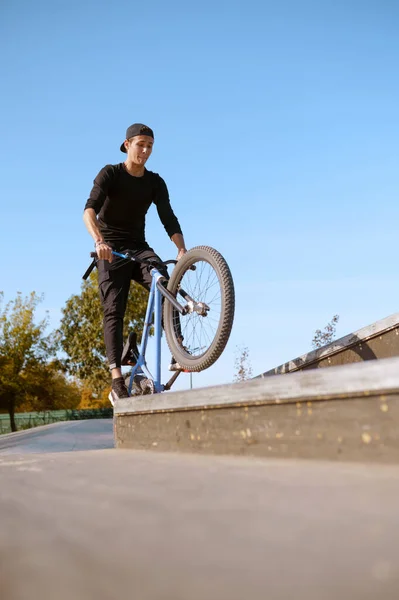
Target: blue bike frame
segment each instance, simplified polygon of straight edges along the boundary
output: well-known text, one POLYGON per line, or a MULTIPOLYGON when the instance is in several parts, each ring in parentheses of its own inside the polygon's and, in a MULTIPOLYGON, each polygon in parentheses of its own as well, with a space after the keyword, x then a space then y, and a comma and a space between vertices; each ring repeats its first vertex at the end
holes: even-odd
MULTIPOLYGON (((139 356, 136 364, 132 369, 128 389, 130 395, 133 385, 134 376, 141 372, 154 381, 155 393, 163 392, 165 388, 161 383, 161 346, 162 324, 162 295, 157 286, 157 282, 165 277, 153 266, 150 271, 152 279, 145 319, 139 356), (155 358, 156 368, 155 377, 153 377, 146 364, 145 357, 152 320, 154 314, 155 344, 156 342, 155 358)), ((122 258, 127 258, 129 257, 113 250, 112 254, 122 258)))
MULTIPOLYGON (((178 370, 165 385, 161 385, 161 347, 162 325, 162 296, 166 296, 181 314, 186 314, 187 309, 179 304, 172 294, 163 287, 161 280, 165 281, 165 276, 155 267, 143 260, 138 261, 149 264, 152 279, 146 313, 142 337, 142 341, 137 362, 132 368, 128 389, 130 395, 133 387, 134 377, 137 373, 142 373, 154 382, 154 391, 158 393, 163 391, 169 389, 181 371, 182 370, 178 370), (155 342, 156 346, 155 352, 156 370, 155 377, 153 377, 147 366, 145 358, 150 329, 154 315, 155 342)), ((94 252, 90 254, 94 259, 92 263, 83 276, 83 279, 87 279, 94 267, 98 255, 94 252)), ((121 258, 126 259, 135 260, 134 256, 113 251, 112 254, 121 258)), ((188 300, 193 300, 182 290, 179 292, 184 295, 188 300)), ((172 263, 176 264, 176 261, 172 260, 164 263, 166 265, 172 263)))
POLYGON ((133 379, 135 375, 141 371, 148 377, 154 381, 155 392, 161 392, 165 389, 161 382, 161 338, 162 326, 161 322, 162 308, 162 295, 157 287, 157 283, 159 279, 164 277, 156 268, 152 268, 150 272, 152 277, 152 281, 149 296, 146 313, 139 356, 136 364, 132 369, 128 389, 130 395, 133 385, 133 379), (152 319, 154 313, 155 344, 156 342, 155 356, 156 370, 154 378, 146 365, 145 357, 152 319))

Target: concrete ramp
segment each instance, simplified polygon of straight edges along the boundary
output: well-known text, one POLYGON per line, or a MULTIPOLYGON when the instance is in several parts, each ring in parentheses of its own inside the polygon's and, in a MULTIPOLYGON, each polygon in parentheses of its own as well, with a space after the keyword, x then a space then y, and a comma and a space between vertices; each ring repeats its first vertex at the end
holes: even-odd
POLYGON ((292 374, 256 379, 244 383, 121 400, 115 408, 116 447, 216 454, 237 454, 244 455, 395 463, 399 463, 399 357, 319 370, 307 370, 292 374))
POLYGON ((341 366, 353 363, 399 356, 399 312, 341 338, 316 350, 310 352, 257 376, 266 377, 279 374, 290 373, 301 370, 311 369, 335 366, 341 366))

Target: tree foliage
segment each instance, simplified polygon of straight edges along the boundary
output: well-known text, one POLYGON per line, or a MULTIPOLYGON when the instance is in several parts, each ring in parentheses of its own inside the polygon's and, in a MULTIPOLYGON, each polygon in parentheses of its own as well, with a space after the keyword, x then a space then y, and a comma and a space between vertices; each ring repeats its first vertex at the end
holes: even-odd
POLYGON ((108 397, 110 389, 110 381, 108 384, 100 393, 93 392, 95 391, 83 384, 81 392, 80 401, 78 407, 79 410, 82 410, 89 409, 87 410, 106 408, 110 406, 110 402, 108 397))
POLYGON ((237 346, 236 350, 235 367, 234 382, 241 382, 252 378, 252 368, 249 356, 249 351, 247 347, 241 346, 237 346))
POLYGON ((316 349, 320 348, 330 343, 335 339, 336 329, 337 324, 339 320, 339 315, 335 315, 329 323, 325 327, 323 332, 319 329, 316 330, 312 341, 312 348, 316 349))
MULTIPOLYGON (((58 333, 58 337, 62 348, 66 355, 63 364, 70 374, 77 377, 96 394, 100 396, 109 383, 110 375, 106 357, 106 353, 103 332, 103 314, 99 297, 97 272, 96 269, 82 285, 80 294, 71 296, 62 310, 63 315, 58 333)), ((129 295, 124 323, 124 340, 130 331, 134 329, 140 338, 143 331, 148 292, 143 288, 134 282, 129 295)))
POLYGON ((44 375, 48 370, 48 358, 54 355, 56 347, 53 337, 45 334, 48 322, 47 317, 35 324, 35 311, 42 298, 33 291, 29 296, 24 298, 18 293, 16 299, 9 302, 4 306, 2 292, 0 297, 0 410, 5 410, 9 412, 12 431, 16 430, 14 412, 27 402, 29 397, 42 398, 45 392, 43 387, 44 375))
POLYGON ((45 365, 37 365, 28 371, 21 374, 25 388, 18 410, 22 412, 53 410, 65 410, 78 408, 81 399, 82 391, 82 386, 78 381, 68 379, 57 367, 57 362, 53 362, 45 365))

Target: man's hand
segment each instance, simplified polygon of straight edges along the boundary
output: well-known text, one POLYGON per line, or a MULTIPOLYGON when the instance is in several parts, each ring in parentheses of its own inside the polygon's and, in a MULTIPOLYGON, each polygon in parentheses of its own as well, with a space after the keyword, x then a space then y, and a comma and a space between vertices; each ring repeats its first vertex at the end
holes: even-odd
POLYGON ((179 260, 187 251, 183 235, 179 233, 175 233, 175 234, 171 236, 171 240, 173 241, 176 246, 178 250, 177 260, 179 260))
POLYGON ((179 259, 187 252, 186 248, 181 248, 178 253, 177 258, 177 260, 181 260, 179 259))
POLYGON ((102 260, 108 260, 111 264, 113 257, 112 252, 112 248, 107 244, 103 241, 97 241, 96 244, 96 250, 98 258, 102 260))

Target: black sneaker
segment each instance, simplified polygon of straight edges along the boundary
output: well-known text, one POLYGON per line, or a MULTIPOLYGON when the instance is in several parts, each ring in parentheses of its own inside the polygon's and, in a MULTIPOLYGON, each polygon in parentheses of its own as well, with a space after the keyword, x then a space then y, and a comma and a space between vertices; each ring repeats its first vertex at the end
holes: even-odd
POLYGON ((116 401, 120 399, 127 398, 129 397, 129 393, 124 381, 124 377, 120 377, 112 380, 112 388, 110 393, 108 397, 112 405, 114 406, 116 401))
MULTIPOLYGON (((173 355, 172 354, 168 370, 171 371, 184 371, 185 369, 178 363, 173 355)), ((188 354, 191 355, 191 351, 187 347, 183 345, 183 339, 185 339, 181 337, 179 341, 183 350, 188 354)))
POLYGON ((173 356, 172 355, 168 369, 170 371, 178 371, 183 370, 183 369, 173 356))

